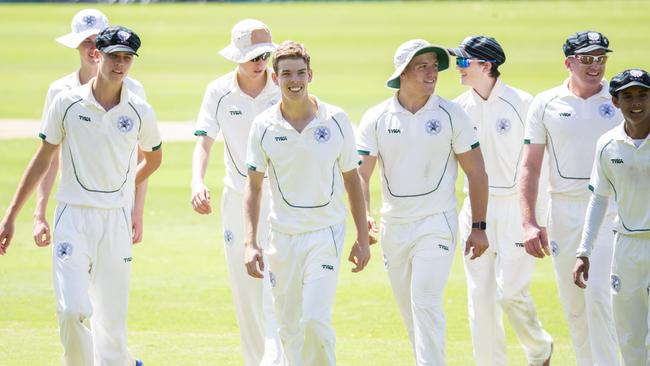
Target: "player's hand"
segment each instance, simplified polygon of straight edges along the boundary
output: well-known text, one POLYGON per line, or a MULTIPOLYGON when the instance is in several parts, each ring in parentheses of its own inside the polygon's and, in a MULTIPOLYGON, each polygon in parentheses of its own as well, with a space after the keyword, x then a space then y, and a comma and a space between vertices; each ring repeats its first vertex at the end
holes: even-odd
POLYGON ((0 255, 5 255, 8 247, 14 234, 14 222, 5 218, 0 222, 0 255))
POLYGON ((132 223, 132 244, 136 244, 141 242, 143 237, 143 212, 138 212, 134 210, 131 215, 132 223))
POLYGON ((46 219, 40 216, 36 216, 34 219, 33 228, 33 238, 36 245, 40 247, 45 247, 51 243, 51 237, 50 228, 48 223, 46 219))
POLYGON ((372 216, 367 216, 367 220, 369 236, 369 245, 372 245, 377 243, 378 241, 375 235, 379 232, 379 228, 374 219, 372 216))
POLYGON ((529 224, 524 226, 524 246, 527 253, 532 256, 538 258, 543 258, 546 256, 550 256, 550 253, 547 233, 545 228, 540 226, 536 224, 529 224))
POLYGON ((193 185, 192 190, 192 206, 195 211, 200 214, 209 214, 212 212, 211 203, 211 199, 209 189, 202 183, 198 183, 193 185))
POLYGON ((249 275, 255 278, 264 278, 263 273, 265 266, 264 262, 263 257, 262 249, 256 245, 245 243, 244 264, 246 268, 249 275))
POLYGON ((472 260, 479 257, 487 250, 489 246, 489 242, 486 234, 484 230, 472 229, 467 239, 465 246, 464 255, 466 256, 471 253, 473 255, 469 258, 472 260))
POLYGON ((573 279, 575 284, 579 287, 583 289, 587 287, 585 282, 588 282, 588 277, 590 265, 589 257, 578 257, 573 271, 573 279), (583 280, 584 277, 584 282, 583 280))
POLYGON ((360 272, 365 268, 369 261, 371 256, 370 251, 369 244, 366 242, 361 244, 358 240, 352 246, 348 260, 356 266, 352 270, 352 272, 360 272))

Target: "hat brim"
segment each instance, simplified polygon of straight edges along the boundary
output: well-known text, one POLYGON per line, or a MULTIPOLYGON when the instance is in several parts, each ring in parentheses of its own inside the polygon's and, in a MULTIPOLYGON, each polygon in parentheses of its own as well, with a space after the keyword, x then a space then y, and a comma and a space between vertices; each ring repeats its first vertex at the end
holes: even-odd
POLYGON ((472 58, 472 56, 463 49, 459 47, 455 48, 452 48, 448 49, 449 54, 456 57, 467 58, 472 58))
POLYGON ((136 56, 139 56, 135 50, 125 45, 114 45, 103 48, 99 51, 109 54, 119 52, 126 52, 132 54, 136 56))
POLYGON ((75 49, 78 48, 81 43, 87 38, 91 36, 96 35, 102 30, 100 29, 88 29, 79 33, 73 32, 69 33, 60 37, 56 38, 57 42, 67 47, 75 49))
POLYGON ((415 51, 408 56, 408 61, 404 62, 401 66, 397 68, 389 78, 386 83, 388 88, 396 89, 400 89, 400 76, 406 68, 409 65, 413 58, 422 54, 430 52, 436 54, 438 63, 438 72, 443 71, 449 67, 449 55, 446 49, 440 46, 431 45, 415 51))
POLYGON ((247 62, 256 57, 268 52, 273 52, 277 49, 277 45, 273 43, 259 43, 250 47, 243 51, 236 47, 232 44, 230 44, 225 48, 220 51, 219 50, 219 54, 228 60, 237 63, 243 63, 247 62))
POLYGON ((574 50, 574 54, 582 54, 598 50, 602 50, 606 52, 613 52, 612 50, 602 46, 602 45, 595 44, 580 49, 575 51, 574 50))
POLYGON ((639 86, 643 87, 647 89, 650 89, 650 85, 644 83, 639 81, 631 81, 619 87, 614 90, 614 93, 617 93, 633 86, 639 86))

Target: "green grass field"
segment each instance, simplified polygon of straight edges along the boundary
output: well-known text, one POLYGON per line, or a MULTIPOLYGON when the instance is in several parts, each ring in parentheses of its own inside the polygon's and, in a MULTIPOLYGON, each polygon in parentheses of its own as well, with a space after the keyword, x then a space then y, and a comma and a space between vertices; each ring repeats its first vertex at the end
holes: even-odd
MULTIPOLYGON (((324 100, 342 106, 357 121, 365 109, 391 95, 383 85, 391 71, 394 48, 407 39, 422 38, 447 46, 454 46, 467 35, 483 33, 495 36, 507 50, 508 62, 501 67, 505 81, 534 93, 555 85, 567 76, 562 63, 561 44, 569 33, 591 27, 607 34, 615 51, 609 61, 608 76, 627 67, 649 67, 650 49, 646 47, 650 2, 620 2, 503 2, 251 4, 201 4, 141 6, 98 6, 115 23, 130 26, 140 34, 144 43, 131 75, 142 81, 161 120, 192 120, 196 114, 207 82, 233 68, 216 53, 228 42, 230 26, 245 16, 262 19, 273 28, 275 40, 292 39, 304 42, 312 54, 314 73, 312 91, 324 100)), ((224 258, 218 213, 205 217, 192 212, 189 201, 191 143, 169 143, 164 145, 164 165, 151 180, 145 219, 145 240, 135 248, 129 320, 130 349, 150 365, 241 365, 238 336, 224 258)), ((7 256, 0 259, 0 366, 60 365, 60 353, 51 280, 50 249, 35 248, 31 239, 32 201, 19 216, 17 234, 7 256)), ((84 5, 0 5, 0 94, 0 118, 39 118, 48 83, 74 69, 78 62, 75 52, 56 44, 52 39, 69 31, 70 17, 84 5)), ((383 269, 380 248, 374 247, 370 267, 359 275, 342 271, 334 312, 339 365, 412 365, 411 350, 383 269)), ((549 259, 538 263, 531 290, 542 322, 555 339, 554 365, 575 365, 549 259)), ((445 302, 448 328, 447 357, 449 365, 473 365, 466 307, 465 281, 461 260, 458 254, 447 287, 445 302)), ((25 166, 38 145, 36 140, 0 140, 0 212, 4 212, 25 166)), ((219 197, 223 172, 221 144, 215 144, 208 180, 214 197, 219 197)), ((441 73, 437 92, 451 99, 463 90, 453 69, 441 73)), ((512 332, 508 329, 509 365, 526 365, 525 357, 512 332)), ((379 202, 379 185, 374 181, 374 202, 379 202)))

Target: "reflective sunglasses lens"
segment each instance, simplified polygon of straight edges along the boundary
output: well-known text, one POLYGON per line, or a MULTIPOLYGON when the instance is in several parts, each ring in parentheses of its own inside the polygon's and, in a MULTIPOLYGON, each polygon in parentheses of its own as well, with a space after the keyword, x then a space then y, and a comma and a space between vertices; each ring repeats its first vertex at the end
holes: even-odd
POLYGON ((464 58, 456 58, 456 65, 461 68, 465 68, 469 67, 470 63, 470 59, 464 58))
POLYGON ((250 60, 253 62, 257 62, 261 60, 265 61, 270 57, 270 53, 268 51, 267 53, 263 53, 263 54, 256 57, 250 60))

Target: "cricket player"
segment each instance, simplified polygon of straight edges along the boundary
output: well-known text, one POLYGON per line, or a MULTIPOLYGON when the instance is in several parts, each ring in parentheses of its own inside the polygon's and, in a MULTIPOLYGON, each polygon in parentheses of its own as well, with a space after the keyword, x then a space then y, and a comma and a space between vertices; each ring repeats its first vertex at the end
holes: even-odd
POLYGON ((524 145, 519 182, 525 248, 527 253, 540 259, 552 254, 557 284, 572 339, 578 365, 618 365, 618 349, 615 334, 609 293, 608 266, 612 259, 613 223, 615 212, 611 211, 602 230, 591 258, 593 269, 589 288, 585 292, 573 285, 572 273, 589 197, 586 187, 589 179, 589 166, 593 163, 595 144, 602 134, 611 129, 623 118, 620 113, 612 104, 607 82, 603 80, 609 49, 609 41, 603 34, 593 31, 580 31, 568 37, 563 47, 565 57, 564 64, 570 76, 562 85, 541 93, 534 98, 527 117, 524 145), (538 224, 535 215, 535 203, 538 191, 539 174, 546 149, 548 153, 550 198, 549 209, 548 232, 538 224))
POLYGON ((361 121, 357 146, 363 162, 359 168, 367 211, 368 227, 372 230, 376 226, 371 216, 369 180, 379 159, 382 171, 381 241, 385 264, 393 291, 413 347, 416 365, 445 365, 445 318, 442 307, 444 289, 452 263, 457 239, 457 204, 455 186, 458 162, 467 174, 472 211, 472 229, 467 239, 464 253, 474 259, 480 257, 489 246, 485 232, 488 182, 478 141, 469 118, 459 105, 434 94, 439 72, 448 68, 449 58, 446 50, 421 39, 406 41, 398 47, 394 57, 395 70, 386 83, 388 87, 397 90, 394 96, 367 111, 361 121))
MULTIPOLYGON (((244 260, 243 194, 247 175, 245 160, 248 137, 253 120, 261 112, 278 102, 281 94, 271 78, 271 70, 266 67, 271 54, 276 47, 272 42, 270 29, 263 23, 253 19, 246 19, 237 23, 232 30, 231 44, 219 52, 223 57, 237 65, 235 70, 215 80, 208 85, 198 117, 196 127, 197 140, 193 156, 192 204, 195 211, 202 215, 212 213, 211 194, 204 182, 213 143, 220 131, 224 140, 224 162, 226 169, 221 205, 224 246, 239 327, 245 366, 278 365, 283 361, 282 350, 272 305, 268 278, 263 281, 250 277, 242 264, 244 260)), ((266 246, 268 229, 267 220, 262 220, 258 228, 259 245, 266 246)), ((262 217, 268 217, 268 193, 262 199, 262 217)), ((264 183, 264 189, 268 190, 268 183, 264 183)))
MULTIPOLYGON (((499 68, 507 59, 501 44, 491 37, 479 35, 465 38, 457 48, 449 49, 450 53, 456 57, 456 66, 461 78, 461 83, 471 88, 454 100, 467 112, 477 133, 489 178, 489 198, 486 233, 491 244, 486 253, 474 260, 464 257, 464 264, 468 287, 468 311, 476 364, 488 366, 507 365, 505 334, 502 319, 503 311, 507 315, 531 365, 549 365, 552 348, 552 338, 543 328, 537 316, 536 309, 528 290, 534 268, 534 258, 526 254, 523 243, 523 231, 520 225, 521 217, 516 185, 525 127, 524 120, 532 98, 530 94, 505 84, 501 79, 499 68)), ((466 241, 471 232, 472 214, 470 200, 466 197, 459 217, 461 242, 466 241)), ((466 180, 465 187, 466 194, 469 188, 466 180)))
POLYGON ((268 263, 274 305, 285 354, 289 366, 335 365, 335 334, 331 324, 331 308, 334 300, 345 233, 346 207, 342 198, 346 190, 358 237, 347 259, 355 265, 353 272, 362 271, 370 259, 369 240, 365 221, 363 195, 356 168, 359 162, 355 147, 353 128, 345 112, 335 106, 323 102, 308 93, 308 85, 312 79, 309 55, 302 44, 286 40, 274 53, 272 81, 280 88, 281 101, 261 114, 254 120, 249 139, 247 155, 248 175, 244 196, 245 232, 245 263, 248 274, 261 279, 268 263), (265 173, 269 176, 271 188, 270 209, 270 232, 266 251, 259 245, 257 237, 261 198, 265 173))
POLYGON ((607 268, 596 268, 591 259, 596 251, 594 244, 603 232, 599 230, 606 216, 609 195, 615 197, 617 214, 613 261, 611 265, 611 291, 615 326, 624 366, 650 366, 650 346, 648 294, 650 290, 650 197, 647 185, 650 180, 650 143, 648 139, 650 132, 650 74, 645 70, 629 69, 613 77, 609 86, 613 104, 620 109, 625 121, 600 137, 597 144, 589 188, 592 192, 587 210, 581 242, 576 254, 577 259, 574 270, 574 283, 581 288, 589 288, 592 284, 591 271, 609 271, 609 263, 600 263, 607 268))
MULTIPOLYGON (((57 42, 69 48, 75 49, 79 52, 80 64, 79 69, 51 83, 48 89, 41 121, 45 121, 50 105, 58 93, 72 89, 85 84, 97 75, 98 61, 95 44, 96 35, 109 25, 107 17, 97 9, 83 9, 75 14, 71 23, 71 32, 56 39, 57 42)), ((60 154, 55 154, 50 167, 37 189, 36 205, 34 215, 34 241, 39 246, 48 246, 51 241, 51 232, 46 216, 48 200, 58 172, 60 158, 60 154)), ((142 238, 142 230, 144 202, 147 184, 146 180, 138 186, 135 195, 136 200, 131 211, 133 228, 133 243, 139 243, 142 238)), ((137 80, 127 77, 124 80, 124 85, 144 100, 146 100, 145 92, 143 87, 137 80)), ((135 172, 136 161, 133 160, 131 172, 135 172)), ((139 150, 138 162, 142 160, 142 154, 139 150)))
POLYGON ((142 365, 141 361, 135 361, 128 352, 126 326, 129 282, 132 259, 132 227, 128 213, 135 184, 140 183, 158 168, 162 160, 161 141, 154 112, 148 104, 123 85, 141 42, 138 35, 131 30, 120 26, 112 26, 101 31, 96 38, 96 52, 99 59, 97 76, 84 85, 58 94, 52 102, 40 135, 42 144, 27 168, 24 175, 0 225, 0 254, 5 254, 13 236, 16 216, 48 168, 60 145, 62 154, 61 174, 54 223, 53 274, 61 341, 63 345, 65 364, 71 366, 105 365, 109 366, 142 365), (144 151, 144 159, 137 167, 136 175, 130 174, 131 162, 137 156, 137 144, 144 151))

